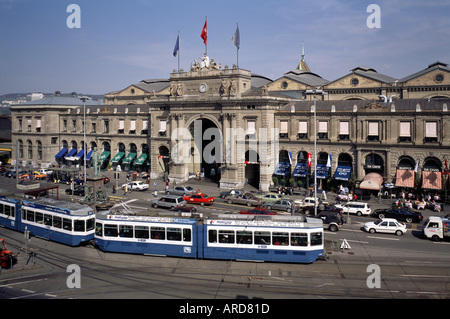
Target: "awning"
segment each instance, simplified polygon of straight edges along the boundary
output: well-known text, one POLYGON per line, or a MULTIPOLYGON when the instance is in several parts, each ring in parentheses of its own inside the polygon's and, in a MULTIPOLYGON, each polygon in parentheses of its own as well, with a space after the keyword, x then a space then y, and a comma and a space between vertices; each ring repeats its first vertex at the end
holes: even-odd
POLYGON ((375 190, 380 190, 381 186, 383 183, 383 178, 380 174, 376 173, 370 173, 365 176, 360 184, 360 189, 375 190))
POLYGON ((105 161, 110 155, 112 153, 108 151, 104 151, 100 156, 99 161, 101 162, 105 161))
POLYGON ((111 162, 114 163, 119 162, 125 154, 125 152, 118 152, 113 158, 111 162))
POLYGON ((288 162, 281 162, 277 164, 275 171, 273 175, 275 175, 286 176, 291 164, 288 162))
POLYGON ((138 158, 135 163, 135 165, 143 165, 143 164, 147 158, 149 156, 145 153, 141 154, 138 158))
POLYGON ((129 153, 125 159, 124 158, 123 164, 130 164, 132 160, 136 157, 137 153, 129 153))
POLYGON ((76 160, 79 160, 82 156, 83 158, 84 152, 84 150, 80 150, 75 156, 76 160))
POLYGON ((336 180, 349 181, 352 168, 353 167, 342 166, 338 166, 335 173, 334 178, 336 180))
POLYGON ((415 174, 414 170, 409 170, 397 169, 396 176, 395 186, 397 187, 414 188, 414 182, 415 174))
POLYGON ((77 149, 71 149, 68 153, 64 158, 67 160, 72 161, 76 160, 77 159, 73 156, 77 153, 77 149))
POLYGON ((329 168, 331 168, 326 165, 322 164, 318 164, 316 167, 316 178, 319 179, 326 179, 328 178, 329 168))
POLYGON ((67 148, 64 148, 56 154, 55 157, 56 158, 58 159, 63 157, 64 155, 68 150, 67 148))
POLYGON ((86 157, 87 162, 88 161, 91 160, 91 155, 92 157, 93 150, 89 151, 89 152, 86 157))
POLYGON ((424 189, 428 189, 441 190, 442 187, 441 172, 427 171, 422 171, 422 188, 424 189))
POLYGON ((299 177, 303 178, 307 177, 307 174, 309 170, 309 167, 307 163, 297 163, 293 173, 294 178, 295 177, 299 177))

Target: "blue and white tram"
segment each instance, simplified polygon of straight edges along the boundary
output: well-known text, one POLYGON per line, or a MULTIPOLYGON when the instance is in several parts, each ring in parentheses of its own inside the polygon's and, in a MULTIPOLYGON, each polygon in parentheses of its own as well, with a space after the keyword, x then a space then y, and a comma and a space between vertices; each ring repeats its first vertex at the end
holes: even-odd
POLYGON ((4 227, 15 230, 18 230, 19 224, 17 220, 20 215, 20 203, 17 199, 9 198, 4 196, 0 196, 0 227, 4 227))
POLYGON ((95 230, 95 243, 102 251, 165 256, 171 256, 192 258, 196 258, 196 248, 198 240, 196 234, 196 219, 164 217, 134 216, 108 215, 104 216, 97 214, 95 230))
POLYGON ((29 201, 22 200, 21 213, 17 218, 20 218, 18 230, 24 232, 26 227, 33 235, 39 237, 72 246, 77 246, 84 242, 94 239, 95 214, 90 206, 70 202, 58 201, 46 198, 29 201))
POLYGON ((207 220, 204 226, 203 246, 203 258, 212 259, 243 260, 300 263, 312 263, 324 254, 323 225, 322 220, 302 217, 301 218, 281 219, 275 217, 271 220, 243 220, 223 219, 207 220))

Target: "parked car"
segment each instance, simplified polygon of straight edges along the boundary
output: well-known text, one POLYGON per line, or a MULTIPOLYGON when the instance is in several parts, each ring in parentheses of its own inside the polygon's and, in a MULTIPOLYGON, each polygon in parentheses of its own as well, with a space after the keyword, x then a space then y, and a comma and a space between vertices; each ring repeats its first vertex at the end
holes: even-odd
POLYGON ((369 203, 357 202, 349 202, 347 203, 335 205, 335 207, 342 209, 343 213, 347 213, 356 214, 357 216, 366 215, 370 215, 372 211, 368 204, 369 203))
POLYGON ((166 192, 167 195, 171 194, 174 195, 179 195, 186 196, 191 195, 195 193, 194 189, 190 186, 178 186, 176 187, 167 189, 166 192))
MULTIPOLYGON (((342 209, 334 205, 323 204, 319 204, 317 207, 317 213, 324 211, 336 212, 337 213, 342 214, 342 209)), ((302 213, 307 215, 314 214, 314 206, 306 206, 301 209, 301 211, 302 213)))
POLYGON ((186 205, 186 201, 184 200, 182 196, 174 195, 165 195, 161 197, 162 198, 152 200, 152 206, 156 208, 158 207, 171 208, 177 207, 184 206, 186 205))
POLYGON ((422 221, 423 217, 424 216, 420 213, 409 210, 405 208, 401 208, 397 209, 394 209, 378 210, 373 213, 373 215, 381 219, 388 218, 393 218, 399 220, 405 221, 409 223, 413 222, 417 222, 418 223, 422 221))
POLYGON ((273 193, 267 193, 269 194, 259 195, 255 195, 256 197, 261 199, 265 202, 275 202, 275 201, 283 199, 283 196, 279 194, 273 193))
POLYGON ((177 207, 173 207, 169 210, 172 211, 184 213, 196 213, 197 211, 197 209, 195 207, 191 206, 181 206, 177 207))
POLYGON ((34 171, 31 173, 27 173, 20 176, 19 177, 20 180, 33 180, 44 179, 46 178, 46 174, 38 172, 39 171, 34 171))
POLYGON ((364 226, 364 230, 373 234, 373 233, 377 232, 388 233, 394 233, 399 236, 400 236, 406 233, 407 231, 406 225, 397 221, 396 219, 386 218, 382 219, 380 219, 374 222, 366 222, 364 226))
POLYGON ((222 192, 220 192, 219 196, 220 198, 224 198, 230 195, 236 195, 234 196, 243 195, 244 193, 244 191, 235 189, 231 190, 222 192))
POLYGON ((269 210, 265 208, 261 207, 257 207, 257 208, 241 211, 240 210, 239 214, 258 215, 277 215, 277 213, 269 210))
POLYGON ((274 202, 272 202, 264 203, 263 206, 269 210, 283 210, 288 212, 289 213, 293 211, 298 212, 298 211, 300 207, 297 203, 296 205, 293 200, 285 199, 281 199, 283 200, 278 200, 274 202))
POLYGON ((322 211, 315 217, 313 218, 318 218, 322 219, 324 227, 324 229, 327 229, 333 232, 339 231, 340 226, 341 228, 346 221, 346 220, 339 212, 333 211, 322 211))
POLYGON ((71 188, 69 188, 65 190, 66 194, 71 195, 84 196, 85 194, 85 187, 83 186, 75 186, 73 192, 71 188))
POLYGON ((192 204, 200 204, 201 206, 208 205, 212 205, 214 202, 214 197, 206 195, 207 194, 201 193, 197 193, 192 195, 183 197, 186 202, 192 204))
POLYGON ((256 198, 253 194, 249 193, 244 193, 246 194, 238 195, 228 195, 223 199, 229 204, 241 204, 249 206, 258 206, 263 204, 263 203, 262 199, 256 198))
POLYGON ((126 188, 124 187, 127 186, 128 190, 142 190, 140 191, 147 190, 149 187, 149 185, 141 181, 132 181, 130 182, 122 185, 122 188, 126 188))

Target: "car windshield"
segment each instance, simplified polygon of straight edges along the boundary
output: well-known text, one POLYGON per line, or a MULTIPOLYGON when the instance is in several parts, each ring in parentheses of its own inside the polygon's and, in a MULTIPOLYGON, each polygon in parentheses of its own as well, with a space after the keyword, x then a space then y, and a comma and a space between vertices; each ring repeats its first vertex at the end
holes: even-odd
POLYGON ((193 188, 189 186, 185 187, 186 189, 186 190, 192 191, 190 190, 193 190, 193 188))
POLYGON ((379 225, 382 221, 381 219, 378 220, 374 222, 375 225, 379 225))

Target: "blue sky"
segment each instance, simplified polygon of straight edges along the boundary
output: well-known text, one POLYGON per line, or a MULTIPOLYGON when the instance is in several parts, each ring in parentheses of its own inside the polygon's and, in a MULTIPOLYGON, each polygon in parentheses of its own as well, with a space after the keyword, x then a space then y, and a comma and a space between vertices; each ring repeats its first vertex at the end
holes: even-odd
POLYGON ((437 60, 450 64, 450 0, 421 1, 417 0, 349 0, 325 0, 313 2, 300 0, 255 0, 199 1, 167 0, 163 1, 141 0, 0 0, 0 94, 23 92, 76 92, 102 94, 124 88, 143 79, 168 78, 173 69, 177 69, 177 59, 172 54, 178 31, 180 31, 181 68, 188 70, 193 61, 203 55, 205 49, 200 34, 207 15, 209 28, 208 55, 224 66, 236 64, 236 49, 231 40, 238 22, 241 36, 239 66, 275 80, 296 67, 300 59, 302 40, 305 44, 306 60, 311 70, 328 80, 334 80, 349 73, 350 69, 362 65, 376 69, 380 73, 400 78, 424 69, 437 60), (381 6, 381 29, 370 29, 365 22, 370 14, 365 11, 371 3, 381 6), (65 11, 71 3, 81 7, 81 29, 68 29, 66 22, 70 14, 65 11))

